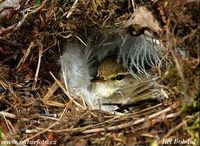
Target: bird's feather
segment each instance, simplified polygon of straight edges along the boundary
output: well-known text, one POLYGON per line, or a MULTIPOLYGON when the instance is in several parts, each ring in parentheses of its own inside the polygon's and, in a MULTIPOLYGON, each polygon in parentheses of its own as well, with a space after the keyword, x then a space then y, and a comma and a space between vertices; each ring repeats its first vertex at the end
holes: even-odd
MULTIPOLYGON (((92 92, 91 87, 91 79, 94 78, 99 64, 104 58, 110 56, 115 57, 117 61, 123 64, 132 74, 136 79, 138 76, 138 74, 143 74, 147 76, 146 68, 150 68, 157 65, 160 61, 160 56, 161 50, 159 44, 155 44, 152 38, 143 36, 145 35, 137 36, 132 36, 128 34, 122 33, 113 33, 110 35, 106 35, 100 33, 92 35, 88 40, 86 47, 80 43, 75 42, 74 44, 65 44, 65 52, 60 58, 61 67, 61 71, 62 77, 71 94, 84 97, 87 104, 95 109, 99 109, 99 102, 98 98, 95 93, 92 92)), ((106 111, 112 110, 114 109, 103 106, 101 108, 106 111)))

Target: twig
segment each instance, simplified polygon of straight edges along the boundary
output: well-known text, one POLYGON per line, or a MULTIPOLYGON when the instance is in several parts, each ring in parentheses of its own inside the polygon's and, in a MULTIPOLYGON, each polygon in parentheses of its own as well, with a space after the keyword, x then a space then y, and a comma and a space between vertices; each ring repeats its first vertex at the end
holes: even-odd
MULTIPOLYGON (((132 121, 124 124, 116 125, 118 126, 113 126, 106 128, 101 128, 91 129, 83 131, 81 132, 84 134, 95 133, 102 132, 106 130, 106 131, 110 131, 122 129, 131 127, 132 126, 136 125, 145 121, 146 119, 147 118, 143 118, 139 119, 134 122, 132 121)), ((149 116, 148 115, 148 119, 151 119, 159 116, 163 114, 165 114, 175 108, 173 107, 178 105, 174 105, 178 103, 174 103, 172 106, 167 108, 163 110, 153 114, 149 116)), ((168 118, 167 115, 166 118, 168 118)))
POLYGON ((11 84, 10 82, 8 85, 8 89, 13 97, 15 98, 13 98, 14 100, 14 105, 13 106, 15 107, 21 104, 21 98, 17 95, 13 89, 12 85, 11 84))
POLYGON ((135 11, 137 7, 134 1, 135 0, 131 0, 131 4, 133 9, 133 13, 135 11))
POLYGON ((175 52, 173 48, 173 47, 176 48, 176 40, 174 39, 173 41, 174 45, 175 46, 171 47, 170 52, 175 62, 176 66, 176 68, 180 77, 181 78, 184 89, 184 102, 188 104, 189 105, 190 105, 192 101, 191 98, 188 97, 188 92, 187 91, 188 87, 188 83, 186 81, 183 73, 182 68, 176 55, 175 56, 175 52))
POLYGON ((2 114, 4 120, 7 127, 11 134, 12 134, 16 133, 15 129, 13 129, 13 127, 9 121, 9 119, 8 121, 5 115, 6 114, 2 114))
POLYGON ((176 126, 171 128, 167 133, 160 141, 162 141, 162 139, 166 139, 167 138, 173 133, 178 130, 183 126, 187 124, 185 123, 188 122, 184 120, 176 126))
MULTIPOLYGON (((135 125, 139 124, 147 120, 146 118, 141 118, 143 119, 140 119, 134 122, 130 122, 116 126, 112 126, 107 128, 98 128, 86 130, 86 129, 100 125, 100 124, 93 125, 89 125, 84 127, 78 128, 71 128, 65 129, 55 130, 49 129, 46 131, 51 132, 57 133, 70 132, 76 132, 80 133, 85 134, 97 133, 105 131, 112 131, 122 129, 128 128, 135 125)), ((164 117, 167 119, 176 117, 180 114, 178 113, 171 113, 173 114, 169 114, 164 117)), ((168 110, 163 113, 157 114, 159 115, 155 115, 153 114, 149 116, 149 118, 150 119, 155 118, 155 117, 160 116, 160 114, 164 114, 166 112, 168 112, 168 110), (152 117, 150 117, 150 116, 154 116, 152 117)))
POLYGON ((57 84, 69 98, 70 100, 78 106, 84 109, 84 107, 74 100, 73 96, 72 98, 67 87, 66 88, 66 89, 62 86, 60 82, 56 79, 54 75, 50 72, 51 76, 53 77, 57 84))
POLYGON ((87 47, 87 45, 81 38, 76 35, 75 37, 86 47, 87 47))
POLYGON ((15 29, 17 24, 14 24, 4 29, 0 29, 0 36, 2 36, 10 32, 10 31, 15 29))
POLYGON ((6 112, 2 111, 1 110, 0 115, 2 115, 9 118, 16 119, 17 116, 11 113, 6 112))
POLYGON ((26 61, 30 54, 31 50, 31 49, 34 45, 33 42, 31 42, 27 50, 26 51, 26 52, 22 58, 20 60, 17 66, 17 69, 20 70, 21 70, 22 64, 26 61))
POLYGON ((134 113, 134 115, 141 114, 147 111, 149 111, 158 107, 162 106, 162 103, 159 103, 159 104, 152 106, 148 108, 146 108, 142 110, 135 112, 131 113, 132 116, 134 113))
POLYGON ((192 37, 197 34, 197 32, 200 30, 198 28, 194 30, 192 30, 190 34, 185 36, 182 38, 180 39, 182 40, 178 40, 177 43, 179 45, 185 42, 186 40, 187 39, 192 37))
POLYGON ((19 44, 15 41, 8 40, 4 38, 0 37, 0 44, 11 45, 9 46, 19 47, 21 45, 19 44))
POLYGON ((58 121, 57 121, 50 126, 36 134, 30 137, 23 140, 22 142, 24 143, 42 134, 43 133, 44 133, 58 124, 64 115, 64 114, 68 108, 68 106, 69 106, 71 102, 69 102, 64 109, 58 121))
POLYGON ((54 83, 49 89, 45 96, 43 98, 43 103, 50 106, 63 107, 67 106, 63 103, 57 102, 58 101, 53 101, 49 100, 49 99, 58 88, 57 84, 55 81, 54 83))
POLYGON ((76 6, 78 2, 78 0, 75 0, 70 10, 67 12, 63 14, 63 18, 66 14, 67 15, 66 18, 69 18, 74 10, 75 10, 76 6))
POLYGON ((40 115, 39 117, 44 119, 47 120, 45 119, 57 121, 60 119, 58 118, 45 116, 40 115))
POLYGON ((40 42, 39 44, 40 44, 39 50, 38 63, 36 71, 33 85, 33 89, 37 88, 36 87, 37 82, 38 78, 39 71, 40 69, 41 61, 43 50, 43 46, 40 42))
POLYGON ((30 11, 28 13, 24 14, 22 18, 18 23, 14 30, 16 30, 22 26, 22 25, 25 21, 28 16, 39 11, 40 10, 41 10, 47 1, 48 0, 44 0, 40 6, 34 10, 31 11, 30 8, 27 9, 22 12, 24 13, 28 11, 30 11))

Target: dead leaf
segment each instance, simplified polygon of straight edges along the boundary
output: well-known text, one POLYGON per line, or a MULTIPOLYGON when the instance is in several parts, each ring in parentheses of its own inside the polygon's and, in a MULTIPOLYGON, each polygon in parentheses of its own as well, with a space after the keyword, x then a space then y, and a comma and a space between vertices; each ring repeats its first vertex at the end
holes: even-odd
POLYGON ((146 7, 142 6, 138 8, 137 8, 135 12, 133 13, 131 17, 127 22, 125 25, 125 28, 129 28, 130 29, 131 27, 132 34, 138 34, 138 33, 148 29, 156 33, 157 34, 158 34, 163 31, 162 30, 161 27, 160 27, 158 22, 155 18, 151 11, 149 11, 146 7))

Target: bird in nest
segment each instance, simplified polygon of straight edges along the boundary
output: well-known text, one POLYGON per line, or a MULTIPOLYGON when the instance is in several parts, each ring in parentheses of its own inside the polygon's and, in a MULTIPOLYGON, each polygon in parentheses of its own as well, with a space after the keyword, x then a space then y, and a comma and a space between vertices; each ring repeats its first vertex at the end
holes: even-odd
POLYGON ((93 109, 98 109, 109 112, 114 112, 124 105, 130 105, 137 102, 156 98, 160 96, 160 92, 156 80, 158 77, 152 74, 150 69, 160 64, 160 58, 162 51, 161 45, 152 38, 144 35, 134 36, 124 33, 118 33, 114 32, 109 35, 105 35, 101 33, 97 33, 89 38, 85 46, 81 42, 76 42, 64 45, 65 51, 60 58, 62 79, 72 95, 83 97, 88 106, 93 109))

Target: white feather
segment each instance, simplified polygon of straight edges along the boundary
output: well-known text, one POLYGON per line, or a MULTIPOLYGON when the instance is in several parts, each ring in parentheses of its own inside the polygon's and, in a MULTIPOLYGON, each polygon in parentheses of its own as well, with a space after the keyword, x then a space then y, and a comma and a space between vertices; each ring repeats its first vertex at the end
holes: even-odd
POLYGON ((132 36, 127 34, 121 33, 114 33, 107 36, 99 33, 92 36, 87 42, 87 46, 81 45, 81 43, 75 43, 70 45, 66 44, 65 48, 65 52, 60 58, 62 74, 62 77, 66 85, 72 94, 83 97, 88 106, 94 109, 101 109, 107 111, 112 111, 115 109, 113 106, 107 107, 109 106, 103 106, 102 103, 98 98, 98 94, 91 90, 91 79, 95 77, 95 75, 98 65, 105 57, 110 56, 115 56, 117 61, 122 62, 125 67, 127 67, 134 77, 138 78, 137 74, 144 74, 148 77, 149 76, 146 72, 145 67, 147 65, 150 67, 156 66, 160 61, 160 56, 161 50, 159 45, 154 43, 154 42, 151 38, 147 38, 143 35, 139 36, 132 36))

